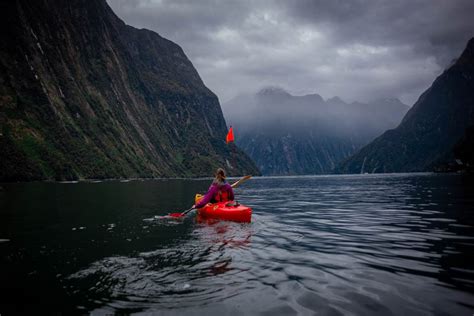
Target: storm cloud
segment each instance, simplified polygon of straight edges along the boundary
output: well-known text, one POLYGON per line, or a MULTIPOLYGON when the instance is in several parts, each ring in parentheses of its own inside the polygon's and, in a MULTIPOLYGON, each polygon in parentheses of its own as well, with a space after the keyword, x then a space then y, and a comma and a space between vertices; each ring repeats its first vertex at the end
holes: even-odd
POLYGON ((433 81, 462 51, 469 39, 474 36, 474 1, 470 0, 369 0, 337 1, 310 0, 288 1, 284 0, 232 1, 202 0, 198 1, 156 0, 107 0, 113 11, 128 24, 140 28, 150 29, 180 45, 198 70, 206 85, 217 94, 222 103, 242 93, 250 93, 266 86, 279 86, 294 94, 318 93, 326 99, 338 95, 346 101, 366 101, 386 97, 395 97, 410 105, 414 103, 418 97, 433 81))

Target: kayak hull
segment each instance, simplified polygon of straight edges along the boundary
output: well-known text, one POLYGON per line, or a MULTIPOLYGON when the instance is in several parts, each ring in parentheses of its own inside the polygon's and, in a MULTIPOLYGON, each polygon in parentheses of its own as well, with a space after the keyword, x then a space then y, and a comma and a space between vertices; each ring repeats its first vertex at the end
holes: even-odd
POLYGON ((221 203, 208 204, 202 208, 197 210, 200 217, 205 218, 215 219, 228 221, 243 222, 251 222, 252 209, 250 207, 240 204, 236 206, 233 206, 232 203, 226 202, 219 202, 221 203))

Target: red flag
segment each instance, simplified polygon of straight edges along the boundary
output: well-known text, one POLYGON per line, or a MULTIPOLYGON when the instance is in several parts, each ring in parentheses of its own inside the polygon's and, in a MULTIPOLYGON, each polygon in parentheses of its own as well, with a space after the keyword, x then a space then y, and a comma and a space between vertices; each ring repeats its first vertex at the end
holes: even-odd
POLYGON ((227 134, 226 139, 226 143, 233 142, 234 140, 234 138, 233 129, 231 125, 230 128, 227 134))

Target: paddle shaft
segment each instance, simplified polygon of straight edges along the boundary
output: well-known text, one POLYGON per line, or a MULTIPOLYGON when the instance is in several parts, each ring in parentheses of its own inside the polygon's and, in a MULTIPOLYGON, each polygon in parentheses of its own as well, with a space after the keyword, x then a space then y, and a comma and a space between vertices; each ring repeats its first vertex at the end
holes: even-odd
POLYGON ((194 209, 195 209, 194 204, 191 208, 181 213, 182 216, 186 215, 188 213, 194 209))
POLYGON ((232 188, 236 188, 237 187, 244 182, 251 178, 251 175, 247 175, 243 177, 231 185, 232 188))

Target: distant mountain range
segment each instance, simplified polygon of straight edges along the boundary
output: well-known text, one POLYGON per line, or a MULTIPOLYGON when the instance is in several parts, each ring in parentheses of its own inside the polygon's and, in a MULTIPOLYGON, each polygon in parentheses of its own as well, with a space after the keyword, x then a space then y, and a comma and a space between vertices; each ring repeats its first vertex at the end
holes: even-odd
POLYGON ((424 92, 403 119, 401 123, 397 128, 389 130, 342 163, 336 170, 341 173, 405 172, 418 171, 430 171, 438 169, 450 170, 442 166, 453 162, 462 166, 468 164, 473 165, 474 107, 474 39, 470 39, 466 48, 457 61, 446 70, 437 78, 429 89, 424 92))
POLYGON ((210 176, 216 167, 223 166, 232 174, 260 174, 255 165, 239 148, 234 155, 224 139, 227 129, 217 97, 203 83, 199 75, 180 47, 174 43, 149 30, 137 29, 127 25, 116 16, 104 0, 76 0, 72 1, 54 0, 12 0, 2 2, 0 13, 0 181, 134 177, 210 176))
POLYGON ((254 95, 241 95, 224 104, 223 109, 228 123, 235 127, 236 139, 237 144, 254 160, 264 175, 320 174, 329 173, 343 160, 386 130, 395 127, 410 108, 396 99, 383 99, 368 103, 356 102, 349 104, 337 97, 325 100, 318 94, 295 96, 280 88, 271 87, 263 89, 254 95))

